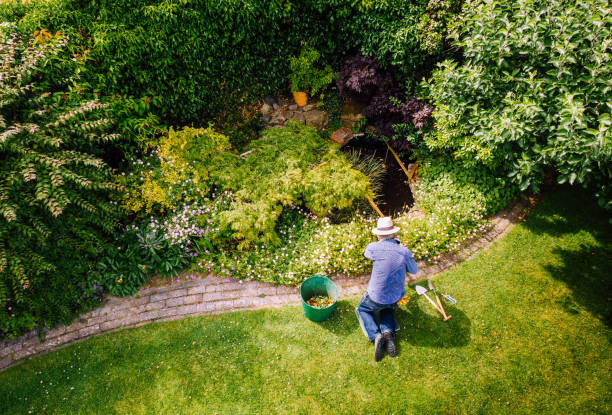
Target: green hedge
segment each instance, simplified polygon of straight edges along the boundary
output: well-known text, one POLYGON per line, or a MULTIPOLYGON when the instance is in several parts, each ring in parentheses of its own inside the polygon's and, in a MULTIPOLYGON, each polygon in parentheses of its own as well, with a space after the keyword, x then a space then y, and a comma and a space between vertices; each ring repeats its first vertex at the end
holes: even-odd
POLYGON ((82 53, 80 46, 89 51, 93 65, 89 78, 90 83, 105 94, 112 93, 133 96, 161 96, 158 112, 167 123, 180 124, 197 122, 215 115, 222 109, 254 95, 259 98, 264 94, 288 92, 288 58, 299 52, 301 42, 305 41, 321 52, 324 61, 339 69, 347 56, 362 51, 367 54, 379 56, 383 64, 396 67, 401 75, 409 74, 423 61, 417 24, 426 11, 427 1, 378 2, 337 0, 170 0, 161 2, 150 0, 52 0, 0 6, 0 19, 20 22, 17 27, 22 34, 30 34, 41 28, 68 34, 76 44, 74 53, 82 53))
POLYGON ((144 94, 163 97, 159 111, 166 121, 173 123, 186 123, 212 116, 225 106, 239 101, 247 92, 260 95, 288 89, 288 57, 298 54, 301 40, 307 40, 329 58, 339 42, 347 41, 338 27, 330 22, 330 8, 308 9, 307 4, 264 0, 183 1, 119 0, 95 1, 59 0, 46 3, 45 7, 19 7, 13 17, 20 18, 18 27, 20 32, 31 33, 40 28, 68 32, 74 40, 90 49, 95 68, 89 81, 101 91, 140 96, 144 94))

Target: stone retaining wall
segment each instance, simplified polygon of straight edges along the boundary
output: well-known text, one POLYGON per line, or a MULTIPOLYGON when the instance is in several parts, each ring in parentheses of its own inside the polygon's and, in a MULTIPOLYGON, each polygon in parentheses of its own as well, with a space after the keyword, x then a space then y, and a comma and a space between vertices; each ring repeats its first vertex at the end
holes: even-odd
MULTIPOLYGON (((29 358, 93 336, 127 327, 134 327, 158 321, 167 321, 189 316, 221 313, 300 303, 298 287, 278 286, 256 281, 245 282, 208 275, 196 280, 184 281, 161 287, 142 289, 134 296, 122 298, 112 297, 106 298, 104 306, 82 315, 69 325, 43 331, 44 341, 40 342, 35 332, 31 332, 18 338, 8 340, 0 344, 0 371, 20 362, 25 358, 29 358)), ((510 230, 528 205, 527 201, 522 201, 493 217, 491 221, 491 228, 486 234, 467 242, 457 254, 447 256, 436 265, 419 264, 419 272, 406 283, 410 284, 430 278, 457 263, 468 259, 496 239, 510 230)), ((342 297, 357 295, 365 290, 370 275, 365 275, 353 278, 333 278, 342 297)))

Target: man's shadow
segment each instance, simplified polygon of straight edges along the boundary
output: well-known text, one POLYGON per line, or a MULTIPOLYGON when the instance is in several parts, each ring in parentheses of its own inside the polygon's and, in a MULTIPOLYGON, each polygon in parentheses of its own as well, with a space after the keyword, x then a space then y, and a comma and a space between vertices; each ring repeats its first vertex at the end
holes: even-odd
MULTIPOLYGON (((401 348, 401 343, 407 343, 418 346, 443 348, 462 347, 469 343, 471 336, 470 330, 471 322, 459 308, 446 302, 442 303, 447 314, 453 317, 444 323, 440 314, 428 303, 424 303, 426 299, 421 299, 413 293, 408 304, 403 306, 399 306, 395 311, 395 316, 400 328, 396 335, 398 347, 401 348), (432 309, 426 312, 420 307, 428 307, 432 309)), ((354 311, 356 303, 344 300, 340 300, 330 319, 318 324, 325 329, 341 336, 348 336, 358 331, 361 336, 361 329, 354 311)))
POLYGON ((421 299, 416 295, 412 295, 408 304, 397 308, 395 314, 401 329, 395 334, 399 344, 406 343, 416 346, 444 348, 462 347, 470 343, 471 336, 471 321, 457 306, 446 302, 442 304, 447 315, 453 317, 444 322, 441 315, 428 303, 422 304, 426 300, 421 299), (426 312, 422 308, 427 306, 431 309, 426 312))

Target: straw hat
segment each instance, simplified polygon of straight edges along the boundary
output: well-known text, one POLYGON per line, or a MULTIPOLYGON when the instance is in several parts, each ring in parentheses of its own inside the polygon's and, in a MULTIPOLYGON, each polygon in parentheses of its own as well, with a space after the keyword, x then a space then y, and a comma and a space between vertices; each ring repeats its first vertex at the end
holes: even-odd
POLYGON ((396 234, 399 230, 399 228, 394 226, 392 219, 389 217, 383 217, 378 219, 377 227, 372 229, 373 234, 382 236, 396 234))

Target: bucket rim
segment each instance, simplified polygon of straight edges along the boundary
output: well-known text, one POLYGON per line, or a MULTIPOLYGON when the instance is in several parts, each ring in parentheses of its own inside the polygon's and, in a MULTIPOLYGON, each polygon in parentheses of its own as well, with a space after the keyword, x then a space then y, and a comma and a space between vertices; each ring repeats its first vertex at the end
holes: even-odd
POLYGON ((329 277, 320 275, 315 275, 308 278, 301 283, 299 288, 300 296, 301 301, 304 306, 314 310, 325 310, 336 305, 340 297, 338 288, 336 285, 329 277), (306 282, 314 279, 321 279, 329 281, 333 287, 335 292, 331 295, 326 290, 328 296, 333 299, 333 303, 327 307, 323 308, 318 308, 310 306, 306 302, 307 299, 304 298, 303 287, 306 282))

